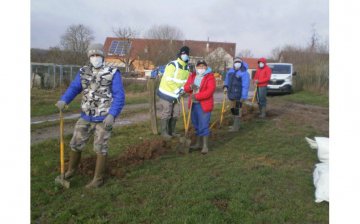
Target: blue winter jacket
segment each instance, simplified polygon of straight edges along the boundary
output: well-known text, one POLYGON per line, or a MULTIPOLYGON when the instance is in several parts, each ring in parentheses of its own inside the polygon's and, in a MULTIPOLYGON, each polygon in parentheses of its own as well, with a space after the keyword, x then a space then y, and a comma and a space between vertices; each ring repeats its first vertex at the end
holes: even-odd
POLYGON ((239 70, 235 70, 234 68, 230 68, 227 73, 226 76, 224 83, 224 87, 227 87, 228 91, 228 98, 231 100, 238 100, 242 99, 246 100, 248 97, 248 92, 250 84, 250 76, 248 72, 247 71, 248 67, 247 63, 243 61, 241 66, 239 70))
MULTIPOLYGON (((121 76, 121 72, 118 70, 114 73, 111 85, 112 95, 113 100, 112 101, 108 114, 110 114, 114 116, 114 118, 118 116, 120 113, 125 104, 125 93, 123 87, 121 76)), ((61 100, 65 101, 67 105, 68 104, 83 90, 82 87, 80 75, 80 71, 79 71, 76 76, 74 80, 72 81, 70 85, 61 98, 61 100)), ((101 122, 105 119, 106 115, 104 116, 91 116, 87 115, 83 112, 81 112, 81 117, 86 120, 92 122, 101 122)))

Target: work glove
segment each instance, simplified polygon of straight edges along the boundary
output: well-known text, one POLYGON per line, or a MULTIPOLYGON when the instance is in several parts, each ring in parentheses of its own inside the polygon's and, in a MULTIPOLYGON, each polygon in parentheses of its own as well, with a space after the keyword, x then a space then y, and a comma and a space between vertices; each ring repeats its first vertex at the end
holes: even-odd
POLYGON ((255 86, 256 85, 257 87, 258 83, 258 80, 254 80, 253 82, 255 86))
POLYGON ((240 101, 240 103, 242 103, 246 101, 245 99, 241 98, 240 101))
POLYGON ((114 119, 113 115, 109 114, 108 114, 104 120, 103 121, 103 122, 106 128, 107 127, 111 127, 114 123, 114 119))
POLYGON ((54 105, 61 111, 63 111, 66 105, 66 102, 61 100, 59 101, 54 105))
POLYGON ((227 94, 228 90, 228 87, 224 86, 223 88, 224 94, 227 94))
POLYGON ((184 89, 182 88, 181 88, 178 93, 179 97, 182 97, 185 93, 184 89))
POLYGON ((198 86, 194 84, 191 84, 190 86, 191 90, 197 90, 198 88, 198 86))

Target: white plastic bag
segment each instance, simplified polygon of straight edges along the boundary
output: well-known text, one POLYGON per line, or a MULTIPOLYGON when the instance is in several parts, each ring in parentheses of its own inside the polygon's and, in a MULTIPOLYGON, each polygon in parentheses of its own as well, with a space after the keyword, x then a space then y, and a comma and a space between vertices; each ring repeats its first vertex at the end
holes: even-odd
POLYGON ((329 164, 327 163, 318 163, 313 173, 313 181, 316 188, 315 193, 315 202, 318 203, 325 201, 329 202, 329 164))
POLYGON ((325 137, 315 137, 315 140, 318 146, 317 153, 319 161, 325 163, 329 163, 329 138, 325 137))

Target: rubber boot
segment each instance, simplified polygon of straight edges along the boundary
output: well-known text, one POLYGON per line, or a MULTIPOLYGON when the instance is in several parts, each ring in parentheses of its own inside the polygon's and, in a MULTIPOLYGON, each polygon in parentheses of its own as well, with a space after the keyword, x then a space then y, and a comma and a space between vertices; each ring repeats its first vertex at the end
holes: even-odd
POLYGON ((168 129, 169 127, 169 135, 173 137, 180 137, 180 134, 176 133, 176 126, 177 118, 174 118, 174 117, 170 119, 168 129))
POLYGON ((169 139, 173 136, 169 135, 169 129, 168 131, 169 125, 169 119, 162 119, 161 122, 161 136, 167 139, 169 139))
POLYGON ((196 136, 196 143, 194 145, 190 146, 190 149, 193 150, 200 149, 201 147, 201 143, 202 137, 200 136, 196 136))
POLYGON ((208 138, 210 137, 206 136, 203 136, 203 146, 201 152, 203 154, 207 154, 208 152, 208 138))
POLYGON ((238 116, 234 116, 234 121, 233 125, 229 131, 230 132, 235 132, 239 131, 240 125, 240 117, 238 116))
POLYGON ((96 164, 94 176, 93 180, 88 184, 87 183, 86 188, 96 188, 101 186, 102 184, 103 186, 104 180, 105 168, 107 155, 105 155, 97 154, 96 164))
POLYGON ((265 118, 266 116, 266 107, 264 106, 265 107, 261 107, 260 112, 259 118, 265 118))
POLYGON ((70 156, 68 168, 67 172, 65 174, 65 179, 69 179, 69 178, 73 177, 76 172, 77 169, 81 158, 81 152, 70 150, 70 156))

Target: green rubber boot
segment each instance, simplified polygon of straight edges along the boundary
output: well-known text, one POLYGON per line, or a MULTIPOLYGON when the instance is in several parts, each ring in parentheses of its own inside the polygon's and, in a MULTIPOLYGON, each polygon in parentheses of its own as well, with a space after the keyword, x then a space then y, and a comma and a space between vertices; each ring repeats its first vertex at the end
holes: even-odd
POLYGON ((166 139, 172 139, 170 138, 173 136, 169 135, 169 121, 171 120, 167 119, 162 119, 161 122, 161 136, 165 138, 166 139))
POLYGON ((200 136, 196 136, 196 143, 194 145, 190 146, 190 149, 193 150, 200 149, 201 147, 201 143, 202 137, 200 136))
POLYGON ((203 155, 208 153, 208 149, 209 151, 208 146, 208 138, 210 137, 206 136, 203 136, 203 146, 201 152, 203 155))
POLYGON ((94 176, 93 180, 88 184, 87 183, 86 188, 95 188, 99 187, 104 184, 104 178, 106 161, 107 155, 105 155, 97 154, 96 164, 94 176))
POLYGON ((238 116, 234 116, 234 121, 233 125, 230 129, 229 132, 235 132, 239 131, 240 125, 240 117, 238 116))
POLYGON ((68 179, 74 176, 77 170, 81 157, 81 152, 70 150, 70 157, 69 162, 68 169, 65 174, 65 179, 68 179))
POLYGON ((180 137, 180 134, 176 133, 176 126, 177 118, 174 118, 174 117, 170 119, 168 129, 169 127, 169 135, 173 137, 180 137))

